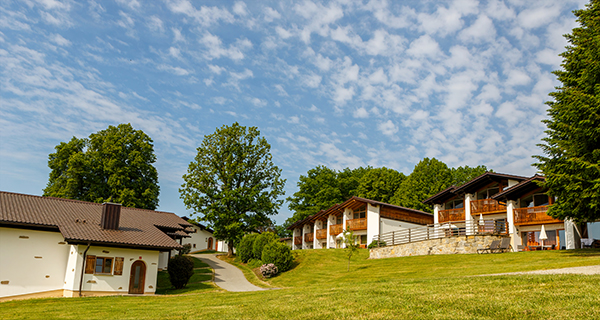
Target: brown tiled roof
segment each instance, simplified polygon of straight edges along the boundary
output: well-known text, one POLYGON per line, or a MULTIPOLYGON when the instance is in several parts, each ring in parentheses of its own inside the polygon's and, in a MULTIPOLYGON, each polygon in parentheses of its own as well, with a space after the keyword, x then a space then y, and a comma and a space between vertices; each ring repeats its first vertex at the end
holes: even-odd
POLYGON ((81 201, 29 195, 0 191, 0 225, 14 225, 28 227, 56 227, 68 243, 86 243, 112 245, 128 247, 139 247, 153 249, 172 249, 181 248, 180 244, 164 232, 172 233, 180 236, 188 235, 184 230, 191 225, 176 215, 172 213, 141 209, 121 207, 119 230, 110 230, 102 229, 100 225, 103 205, 95 203, 81 201))

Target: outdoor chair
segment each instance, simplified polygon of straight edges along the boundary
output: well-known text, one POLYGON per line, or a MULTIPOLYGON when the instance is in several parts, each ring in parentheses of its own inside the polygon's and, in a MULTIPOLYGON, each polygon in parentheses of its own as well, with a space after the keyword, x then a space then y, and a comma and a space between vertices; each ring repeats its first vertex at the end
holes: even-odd
POLYGON ((520 252, 524 250, 524 246, 522 245, 517 245, 517 251, 520 252))
POLYGON ((481 249, 478 249, 477 252, 479 254, 486 253, 492 253, 493 251, 498 249, 500 245, 500 240, 493 240, 489 247, 481 249))
POLYGON ((500 245, 496 250, 492 250, 492 253, 499 252, 506 252, 512 248, 510 243, 511 239, 507 237, 508 238, 502 238, 500 245))

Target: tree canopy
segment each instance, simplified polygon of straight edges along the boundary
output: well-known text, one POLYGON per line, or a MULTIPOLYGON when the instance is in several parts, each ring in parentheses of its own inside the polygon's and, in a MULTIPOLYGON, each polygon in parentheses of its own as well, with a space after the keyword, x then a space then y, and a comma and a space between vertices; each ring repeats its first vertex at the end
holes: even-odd
POLYGON ((380 168, 373 168, 367 171, 363 176, 356 190, 356 196, 378 201, 389 203, 397 190, 406 177, 404 174, 392 169, 384 167, 380 168))
POLYGON ((423 158, 415 167, 412 173, 405 178, 391 200, 392 204, 428 212, 433 212, 429 206, 422 203, 422 201, 452 185, 453 179, 452 170, 444 163, 434 158, 423 158))
POLYGON ((294 212, 294 216, 287 220, 292 222, 300 220, 317 213, 321 210, 326 209, 335 204, 341 203, 356 194, 356 190, 360 182, 362 177, 371 168, 364 168, 360 167, 352 170, 348 168, 341 171, 337 171, 324 166, 318 166, 309 170, 306 175, 301 175, 297 184, 299 190, 286 200, 289 202, 288 208, 294 212))
POLYGON ((572 218, 579 222, 600 220, 600 1, 592 0, 584 9, 574 11, 580 26, 573 29, 572 34, 565 35, 569 44, 561 55, 563 57, 562 70, 553 71, 562 85, 550 94, 554 101, 547 102, 549 119, 542 121, 547 125, 546 136, 540 145, 545 156, 534 156, 538 159, 537 168, 542 171, 546 178, 545 186, 550 196, 556 197, 556 203, 550 207, 549 215, 559 219, 572 218))
POLYGON ((158 205, 159 188, 157 171, 153 165, 156 160, 153 148, 152 139, 140 130, 136 130, 129 124, 120 124, 92 134, 87 138, 78 139, 74 136, 68 143, 62 142, 55 147, 56 152, 49 155, 48 165, 51 170, 48 183, 44 191, 44 196, 81 200, 99 203, 106 202, 118 202, 125 206, 154 210, 158 205))
POLYGON ((283 194, 285 180, 280 178, 282 172, 272 161, 269 144, 256 127, 243 127, 236 122, 230 126, 224 125, 212 134, 206 135, 198 148, 196 157, 189 165, 187 173, 183 175, 184 182, 179 190, 185 206, 195 211, 201 221, 206 221, 213 229, 215 238, 229 241, 229 255, 233 253, 233 244, 241 239, 244 234, 271 223, 269 216, 276 214, 283 201, 276 199, 283 194))

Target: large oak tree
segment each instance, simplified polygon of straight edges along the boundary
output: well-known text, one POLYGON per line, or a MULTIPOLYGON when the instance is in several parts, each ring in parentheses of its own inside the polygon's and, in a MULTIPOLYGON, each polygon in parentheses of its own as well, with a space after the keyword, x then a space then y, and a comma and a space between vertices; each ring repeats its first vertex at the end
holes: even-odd
POLYGON ((269 145, 256 127, 245 127, 235 123, 230 126, 223 126, 210 135, 205 136, 201 144, 197 149, 197 155, 188 168, 188 172, 183 177, 184 182, 179 191, 186 207, 195 211, 201 221, 206 221, 214 230, 214 234, 217 239, 226 240, 229 245, 229 255, 233 254, 234 243, 238 242, 245 233, 255 231, 259 228, 271 223, 269 216, 276 214, 283 201, 277 198, 282 195, 285 182, 281 177, 281 170, 273 164, 269 145))
POLYGON ((118 202, 125 206, 154 210, 158 205, 159 188, 157 171, 153 165, 156 160, 153 148, 152 139, 140 130, 136 130, 129 124, 120 124, 92 134, 87 138, 80 138, 73 137, 68 143, 62 142, 55 147, 56 152, 49 155, 48 164, 51 170, 48 183, 44 191, 44 196, 73 199, 100 203, 105 202, 118 202))
POLYGON ((559 219, 572 218, 577 222, 594 221, 600 218, 600 0, 591 0, 586 9, 573 11, 581 27, 573 29, 572 34, 565 35, 569 44, 561 55, 563 57, 562 70, 553 71, 562 85, 549 95, 555 100, 547 102, 549 119, 543 121, 547 126, 547 137, 542 140, 546 143, 539 144, 546 156, 534 156, 540 161, 536 165, 546 176, 545 186, 550 196, 557 197, 555 204, 550 207, 549 215, 559 219))

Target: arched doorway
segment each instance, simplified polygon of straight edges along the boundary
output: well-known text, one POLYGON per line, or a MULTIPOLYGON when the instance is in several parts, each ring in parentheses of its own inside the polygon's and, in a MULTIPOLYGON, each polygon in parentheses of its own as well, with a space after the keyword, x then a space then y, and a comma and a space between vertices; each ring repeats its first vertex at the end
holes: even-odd
POLYGON ((212 250, 213 244, 213 238, 211 237, 210 236, 208 240, 208 244, 207 248, 208 250, 212 250))
POLYGON ((146 266, 144 262, 140 260, 133 262, 131 269, 130 275, 129 294, 144 294, 145 280, 146 266))

